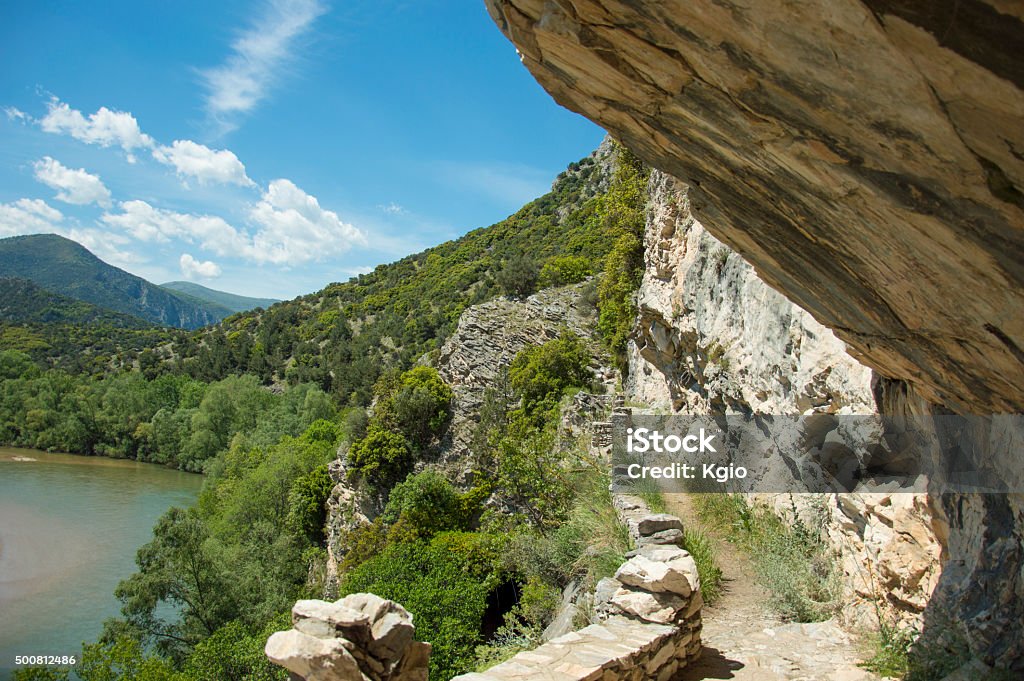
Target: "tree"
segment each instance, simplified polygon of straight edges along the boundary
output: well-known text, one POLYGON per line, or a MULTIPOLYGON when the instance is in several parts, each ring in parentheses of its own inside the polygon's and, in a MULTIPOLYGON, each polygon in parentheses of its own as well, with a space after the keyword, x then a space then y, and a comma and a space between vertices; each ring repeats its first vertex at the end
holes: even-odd
POLYGON ((453 395, 451 388, 442 381, 436 370, 430 367, 418 366, 400 375, 392 395, 377 405, 381 423, 390 423, 407 438, 415 450, 422 452, 427 449, 433 439, 440 436, 447 424, 450 416, 450 405, 453 395))
POLYGON ((382 516, 385 522, 393 524, 401 520, 407 523, 417 537, 428 538, 442 531, 468 529, 468 510, 464 506, 462 497, 447 479, 437 471, 428 470, 410 476, 391 490, 386 508, 382 516))
POLYGON ((560 338, 527 348, 516 355, 509 369, 509 380, 512 388, 521 399, 524 412, 529 415, 555 408, 564 393, 569 389, 586 387, 592 378, 589 368, 590 356, 583 341, 572 332, 564 331, 560 338))
POLYGON ((560 256, 549 259, 544 265, 540 272, 538 285, 542 288, 553 286, 562 286, 582 281, 593 273, 590 259, 580 256, 573 256, 560 256))
POLYGON ((156 644, 157 650, 181 659, 190 651, 191 647, 229 621, 238 617, 242 601, 235 592, 236 579, 219 564, 211 550, 209 530, 195 512, 173 508, 161 517, 154 529, 154 539, 139 550, 136 561, 140 571, 120 583, 114 593, 121 602, 125 625, 142 641, 156 644), (170 603, 179 613, 177 621, 166 621, 158 611, 159 603, 170 603))
POLYGON ((322 544, 324 540, 324 529, 326 522, 326 503, 335 484, 327 471, 327 465, 321 465, 312 471, 295 479, 289 492, 289 512, 287 522, 291 530, 311 544, 322 544))
POLYGON ((429 675, 431 679, 449 679, 454 675, 472 670, 475 647, 481 638, 481 625, 489 593, 499 582, 497 557, 480 544, 487 539, 484 535, 469 533, 442 533, 429 542, 417 541, 389 545, 379 554, 348 573, 342 586, 343 594, 367 592, 401 603, 414 617, 417 637, 428 637, 432 646, 429 675))
POLYGON ((523 252, 515 255, 505 262, 503 268, 496 276, 497 283, 508 295, 523 298, 529 295, 535 290, 538 278, 538 268, 536 262, 523 252))
POLYGON ((402 435, 371 424, 364 438, 353 443, 349 451, 349 475, 354 479, 362 480, 370 489, 382 495, 408 474, 414 462, 411 449, 407 440, 402 435))

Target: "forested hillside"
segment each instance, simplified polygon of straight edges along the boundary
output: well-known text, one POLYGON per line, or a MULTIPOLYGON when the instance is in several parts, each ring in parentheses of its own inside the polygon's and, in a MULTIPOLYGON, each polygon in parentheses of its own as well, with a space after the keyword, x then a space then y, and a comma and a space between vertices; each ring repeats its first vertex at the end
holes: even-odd
POLYGON ((105 371, 53 369, 8 345, 0 354, 0 440, 8 444, 131 458, 207 473, 207 480, 196 508, 168 511, 137 558, 139 571, 117 589, 123 617, 107 623, 102 640, 86 647, 77 673, 87 681, 134 675, 144 679, 284 678, 261 654, 268 632, 287 625, 286 611, 296 598, 367 589, 404 601, 417 616, 417 634, 436 641, 432 674, 442 679, 512 652, 540 635, 566 582, 603 576, 622 551, 604 495, 608 485, 593 465, 555 446, 562 398, 591 384, 587 343, 571 334, 516 354, 501 390, 487 396, 481 417, 472 488, 460 489, 435 470, 413 473, 437 458, 452 415, 452 390, 431 366, 413 366, 441 346, 466 308, 499 295, 524 296, 539 288, 591 280, 583 302, 598 311, 597 333, 612 357, 621 353, 642 265, 642 230, 647 170, 625 150, 604 144, 600 154, 571 165, 547 194, 499 223, 309 296, 229 318, 214 327, 189 333, 160 329, 145 348, 110 356, 105 371), (343 581, 331 587, 326 577, 325 508, 340 474, 380 511, 378 519, 347 536, 343 581), (485 626, 483 616, 494 589, 523 589, 522 605, 485 626), (601 554, 587 553, 597 533, 613 537, 601 554), (328 474, 340 451, 347 472, 328 474), (500 512, 485 505, 494 497, 500 512))
POLYGON ((540 287, 575 282, 610 269, 601 286, 602 327, 617 351, 624 347, 623 327, 632 321, 628 292, 635 290, 642 267, 641 207, 647 171, 626 151, 605 145, 597 154, 572 165, 556 180, 550 193, 532 202, 505 220, 342 283, 331 284, 322 291, 260 311, 240 314, 174 345, 162 354, 177 370, 207 381, 233 373, 253 373, 266 383, 314 383, 344 404, 366 404, 376 378, 389 367, 404 367, 425 353, 440 347, 465 308, 502 294, 525 295, 540 287))
POLYGON ((0 275, 30 280, 46 290, 110 310, 139 317, 155 324, 193 329, 213 323, 225 316, 227 309, 210 307, 205 302, 184 299, 141 278, 105 263, 78 243, 54 234, 38 234, 0 239, 0 275))

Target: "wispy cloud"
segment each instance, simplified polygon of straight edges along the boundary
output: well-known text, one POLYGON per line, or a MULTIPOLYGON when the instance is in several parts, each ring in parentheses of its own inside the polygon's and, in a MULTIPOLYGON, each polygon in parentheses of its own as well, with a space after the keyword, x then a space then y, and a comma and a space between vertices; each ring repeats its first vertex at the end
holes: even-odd
POLYGON ((545 171, 520 164, 459 162, 442 161, 436 164, 437 177, 448 184, 485 195, 491 198, 518 206, 541 196, 550 190, 550 178, 545 171))
POLYGON ((391 201, 390 203, 377 205, 378 209, 388 214, 395 215, 400 215, 406 213, 405 208, 398 204, 391 201))
POLYGON ((83 169, 73 169, 63 166, 59 161, 47 156, 33 164, 35 178, 50 187, 59 190, 55 198, 66 203, 78 205, 87 205, 92 203, 105 207, 111 206, 111 193, 98 176, 87 172, 83 169))
POLYGON ((15 107, 5 107, 3 110, 9 121, 17 121, 24 122, 28 120, 28 115, 15 107))
POLYGON ((328 10, 320 0, 270 0, 256 19, 232 44, 232 52, 222 65, 199 72, 207 90, 206 109, 211 119, 218 124, 222 134, 237 128, 239 117, 249 112, 266 97, 270 88, 278 77, 280 70, 292 60, 298 38, 308 31, 314 21, 328 10))

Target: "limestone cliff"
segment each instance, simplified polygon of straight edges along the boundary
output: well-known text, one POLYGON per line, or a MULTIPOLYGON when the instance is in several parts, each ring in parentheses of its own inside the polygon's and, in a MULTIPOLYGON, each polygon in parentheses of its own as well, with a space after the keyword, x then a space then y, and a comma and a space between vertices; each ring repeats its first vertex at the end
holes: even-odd
POLYGON ((520 51, 525 65, 558 102, 593 119, 654 166, 689 183, 694 210, 707 229, 749 261, 767 282, 832 330, 883 376, 909 381, 926 400, 966 412, 1024 411, 1024 129, 1023 12, 1019 4, 997 0, 940 0, 924 3, 872 0, 734 3, 715 0, 485 0, 495 20, 520 51))
MULTIPOLYGON (((876 414, 871 370, 857 362, 833 333, 760 280, 753 268, 705 230, 690 212, 686 186, 656 170, 650 179, 645 244, 645 272, 638 295, 638 321, 629 353, 629 376, 625 386, 628 399, 654 407, 692 414, 720 413, 805 414, 876 414)), ((946 538, 944 512, 924 494, 852 494, 826 496, 827 530, 839 553, 843 579, 846 623, 868 627, 877 624, 875 604, 881 601, 885 616, 921 627, 922 614, 941 573, 940 558, 946 538)), ((791 506, 789 495, 763 499, 785 511, 791 506)))
POLYGON ((634 340, 630 346, 630 369, 626 389, 631 399, 690 413, 733 410, 771 414, 830 413, 875 413, 870 371, 847 354, 845 344, 803 310, 766 285, 742 258, 707 232, 692 215, 686 187, 658 170, 651 175, 645 245, 645 271, 638 297, 639 316, 634 340))

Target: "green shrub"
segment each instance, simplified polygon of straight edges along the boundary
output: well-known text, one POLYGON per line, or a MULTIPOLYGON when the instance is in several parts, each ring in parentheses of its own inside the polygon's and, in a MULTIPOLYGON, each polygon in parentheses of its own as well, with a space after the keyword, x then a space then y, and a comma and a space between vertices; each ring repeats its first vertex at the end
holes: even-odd
POLYGON ((500 582, 485 545, 486 540, 478 537, 443 533, 430 542, 421 541, 390 545, 379 554, 348 573, 342 586, 343 594, 370 592, 400 603, 413 614, 416 625, 416 637, 431 642, 430 678, 442 680, 473 670, 475 658, 475 648, 481 641, 481 627, 489 593, 500 582))
POLYGON ((717 601, 721 595, 722 572, 715 558, 713 546, 709 538, 703 531, 687 527, 684 531, 682 547, 691 554, 696 564, 701 584, 701 595, 705 603, 709 605, 717 601))
POLYGON ((379 494, 383 494, 406 476, 415 462, 408 442, 402 435, 371 424, 364 438, 353 443, 348 453, 350 466, 348 472, 351 479, 363 481, 369 489, 379 494))
POLYGON ((403 434, 418 451, 424 451, 433 439, 441 435, 448 422, 450 415, 450 405, 453 395, 451 388, 443 382, 435 369, 430 367, 420 366, 409 370, 401 375, 393 392, 387 399, 378 403, 379 421, 383 423, 393 423, 394 427, 403 434))
POLYGON ((433 470, 428 470, 412 475, 392 489, 382 517, 385 523, 393 524, 404 518, 417 537, 428 538, 442 531, 468 529, 467 510, 459 493, 443 475, 433 470))
POLYGON ((613 245, 605 258, 603 270, 598 287, 598 331, 625 374, 625 351, 637 310, 635 299, 643 274, 643 237, 645 221, 644 208, 649 169, 627 149, 618 145, 616 149, 618 164, 609 191, 599 199, 597 213, 605 238, 613 245))
POLYGON ((334 486, 334 482, 328 472, 327 465, 323 464, 307 474, 301 476, 294 481, 289 492, 289 509, 287 522, 292 531, 314 544, 321 544, 324 540, 324 529, 326 522, 326 503, 334 486))
POLYGON ((593 273, 592 266, 590 260, 581 256, 558 256, 548 260, 541 269, 539 277, 539 287, 544 288, 555 286, 561 286, 581 282, 593 273))
POLYGON ((783 619, 801 622, 821 621, 832 616, 838 606, 841 588, 833 554, 821 537, 821 527, 809 525, 802 520, 794 507, 788 524, 767 508, 748 506, 741 495, 707 494, 693 495, 701 518, 709 526, 725 530, 730 538, 747 551, 751 557, 760 582, 770 591, 770 604, 783 619))
POLYGON ((592 376, 589 370, 590 356, 583 341, 572 332, 564 331, 559 338, 540 345, 528 347, 516 355, 509 368, 509 382, 516 395, 522 399, 522 409, 528 414, 556 409, 563 395, 569 390, 582 388, 589 384, 592 376))

